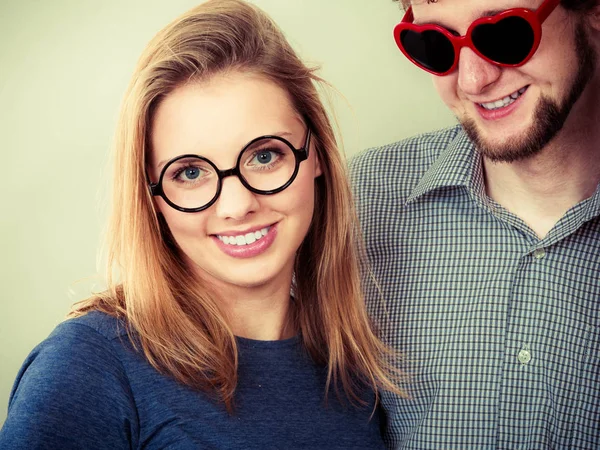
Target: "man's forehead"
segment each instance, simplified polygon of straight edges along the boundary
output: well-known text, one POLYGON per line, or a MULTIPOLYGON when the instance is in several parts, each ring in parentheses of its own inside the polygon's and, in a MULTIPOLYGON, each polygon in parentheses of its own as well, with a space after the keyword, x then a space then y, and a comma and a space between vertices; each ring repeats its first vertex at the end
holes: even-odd
POLYGON ((423 7, 429 6, 433 8, 437 6, 443 6, 447 7, 452 6, 468 6, 466 5, 475 6, 492 7, 493 10, 502 10, 514 7, 521 7, 525 8, 536 9, 543 0, 401 0, 401 2, 405 8, 412 7, 413 9, 423 7))
POLYGON ((447 20, 456 21, 465 20, 472 21, 478 18, 493 15, 505 10, 513 8, 521 8, 536 9, 542 1, 535 0, 413 0, 409 2, 413 12, 415 23, 439 23, 447 20))

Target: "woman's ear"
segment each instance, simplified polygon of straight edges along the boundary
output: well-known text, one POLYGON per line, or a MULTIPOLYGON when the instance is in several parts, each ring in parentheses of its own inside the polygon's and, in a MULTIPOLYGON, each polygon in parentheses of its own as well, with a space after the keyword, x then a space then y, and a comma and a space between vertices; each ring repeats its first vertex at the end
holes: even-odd
POLYGON ((309 131, 310 135, 307 137, 308 143, 308 157, 309 161, 314 154, 314 179, 322 175, 322 169, 321 165, 319 148, 320 146, 320 141, 315 134, 309 131))
POLYGON ((156 179, 151 175, 152 167, 150 162, 145 168, 145 179, 146 187, 148 190, 149 195, 152 207, 157 215, 160 211, 158 201, 158 196, 153 195, 151 186, 152 182, 152 179, 156 179))
POLYGON ((319 154, 316 151, 315 154, 315 161, 314 174, 314 178, 316 178, 322 175, 322 171, 321 166, 319 154))

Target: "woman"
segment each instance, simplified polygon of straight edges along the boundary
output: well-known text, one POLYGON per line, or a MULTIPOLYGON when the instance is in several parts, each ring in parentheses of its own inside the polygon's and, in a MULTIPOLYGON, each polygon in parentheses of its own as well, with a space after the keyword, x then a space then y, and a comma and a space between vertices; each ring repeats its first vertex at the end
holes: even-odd
POLYGON ((398 390, 396 373, 385 363, 386 351, 370 329, 360 289, 354 216, 344 170, 331 126, 314 85, 321 80, 299 60, 271 19, 255 7, 237 0, 212 0, 191 10, 162 30, 149 44, 138 64, 124 102, 117 135, 109 271, 120 275, 109 279, 109 290, 76 305, 69 319, 31 353, 19 374, 11 396, 8 418, 0 434, 1 448, 382 448, 377 410, 377 389, 398 390))

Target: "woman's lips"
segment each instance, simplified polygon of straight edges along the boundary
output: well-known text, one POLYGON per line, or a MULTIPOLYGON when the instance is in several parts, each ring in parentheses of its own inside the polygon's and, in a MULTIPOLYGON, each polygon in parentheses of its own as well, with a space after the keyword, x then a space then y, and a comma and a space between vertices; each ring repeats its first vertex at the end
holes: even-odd
POLYGON ((229 256, 237 258, 249 258, 257 256, 266 251, 273 243, 277 234, 277 223, 270 226, 251 232, 245 233, 241 233, 237 235, 213 235, 212 238, 220 250, 229 256), (259 233, 261 237, 256 234, 259 233))

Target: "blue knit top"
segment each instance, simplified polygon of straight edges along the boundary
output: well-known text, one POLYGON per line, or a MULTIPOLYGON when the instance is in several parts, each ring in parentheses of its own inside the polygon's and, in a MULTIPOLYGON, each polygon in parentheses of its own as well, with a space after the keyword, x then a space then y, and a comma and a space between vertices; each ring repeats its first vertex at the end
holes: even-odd
POLYGON ((325 369, 314 364, 304 351, 298 338, 276 341, 258 341, 239 338, 239 380, 235 398, 235 412, 231 415, 208 395, 194 390, 157 371, 133 348, 121 323, 113 318, 97 311, 60 324, 49 337, 33 350, 21 368, 11 394, 7 419, 0 433, 0 448, 5 449, 248 449, 359 449, 382 448, 379 412, 374 413, 374 394, 369 392, 366 407, 358 407, 339 401, 333 390, 325 401, 325 369))

